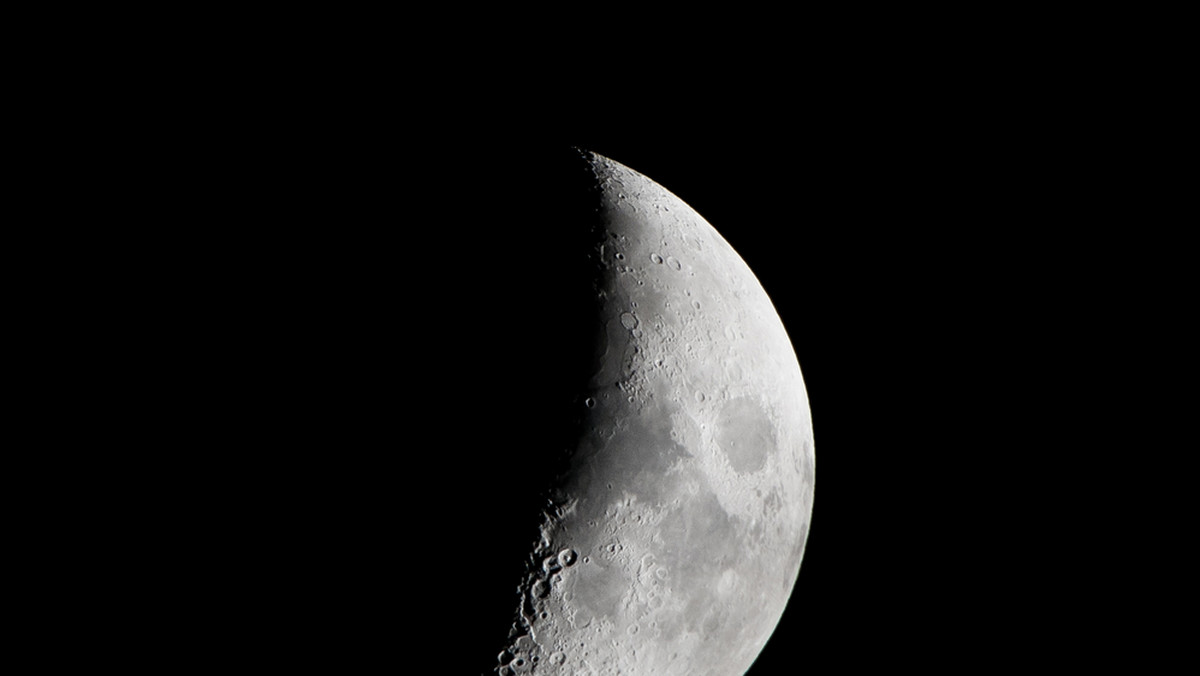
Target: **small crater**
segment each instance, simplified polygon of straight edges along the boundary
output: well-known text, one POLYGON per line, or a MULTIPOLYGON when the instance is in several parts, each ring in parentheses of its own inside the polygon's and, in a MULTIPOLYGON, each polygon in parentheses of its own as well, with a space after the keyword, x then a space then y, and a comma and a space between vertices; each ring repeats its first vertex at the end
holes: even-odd
POLYGON ((563 549, 558 556, 558 561, 562 567, 568 567, 574 564, 577 558, 577 555, 575 551, 571 549, 563 549))
POLYGON ((590 409, 595 408, 596 404, 596 399, 589 397, 584 400, 585 406, 590 409))
POLYGON ((665 261, 660 254, 656 253, 652 253, 650 256, 651 261, 657 264, 661 264, 665 261))
POLYGON ((666 260, 668 266, 677 271, 681 270, 682 266, 679 260, 673 257, 669 256, 666 260))
POLYGON ((639 323, 637 319, 633 314, 627 312, 620 315, 620 321, 625 328, 631 330, 637 328, 639 323))

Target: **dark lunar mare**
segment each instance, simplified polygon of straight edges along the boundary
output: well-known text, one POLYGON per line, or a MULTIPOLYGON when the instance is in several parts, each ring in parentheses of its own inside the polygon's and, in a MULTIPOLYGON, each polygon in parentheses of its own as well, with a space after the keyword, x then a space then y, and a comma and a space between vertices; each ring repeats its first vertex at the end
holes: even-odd
POLYGON ((187 397, 163 403, 155 421, 178 469, 157 479, 186 507, 163 524, 175 544, 161 555, 168 599, 196 622, 187 630, 204 649, 188 651, 191 661, 353 669, 377 665, 440 673, 476 673, 490 669, 513 621, 519 583, 552 481, 574 444, 583 387, 591 373, 598 329, 590 253, 597 238, 595 197, 586 163, 570 147, 466 139, 454 142, 359 137, 350 124, 343 135, 255 137, 236 145, 198 143, 193 152, 206 160, 234 158, 171 198, 180 224, 159 254, 171 322, 158 338, 167 371, 187 397))

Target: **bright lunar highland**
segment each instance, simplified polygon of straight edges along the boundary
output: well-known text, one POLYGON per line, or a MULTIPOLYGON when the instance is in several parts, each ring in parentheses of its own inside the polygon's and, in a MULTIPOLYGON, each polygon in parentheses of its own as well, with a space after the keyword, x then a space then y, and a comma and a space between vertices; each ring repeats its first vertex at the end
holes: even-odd
POLYGON ((807 393, 791 342, 766 293, 741 257, 697 212, 656 182, 603 156, 583 152, 596 205, 595 235, 587 259, 600 312, 592 374, 585 390, 578 393, 579 435, 563 453, 562 468, 550 494, 519 590, 508 640, 497 645, 494 675, 545 674, 580 676, 739 676, 749 669, 777 625, 796 581, 806 541, 813 502, 814 445, 807 393))

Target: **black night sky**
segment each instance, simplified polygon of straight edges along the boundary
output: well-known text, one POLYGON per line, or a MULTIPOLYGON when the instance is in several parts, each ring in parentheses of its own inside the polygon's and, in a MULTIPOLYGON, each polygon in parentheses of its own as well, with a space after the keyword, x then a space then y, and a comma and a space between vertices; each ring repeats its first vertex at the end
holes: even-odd
MULTIPOLYGON (((1073 668, 1079 655, 1101 658, 1141 618, 1111 610, 1117 552, 1140 527, 1129 515, 1128 457, 1154 444, 1181 455, 1187 444, 1117 438, 1119 417, 1153 388, 1117 385, 1109 378, 1157 370, 1185 384, 1179 359, 1155 365, 1157 344, 1185 330, 1151 326, 1158 314, 1186 318, 1194 297, 1161 309, 1149 300, 1189 284, 1190 263, 1160 265, 1184 240, 1158 231, 1150 245, 1129 246, 1148 225, 1187 223, 1153 211, 1161 195, 1190 195, 1184 171, 1137 192, 1148 163, 1129 162, 1120 151, 1159 146, 1186 159, 1181 138, 1154 138, 1160 106, 1134 122, 1109 111, 1153 97, 1110 90, 1115 72, 1140 82, 1159 66, 1129 67, 1124 50, 1102 67, 1060 38, 1087 33, 1120 46, 1127 36, 1066 21, 1047 33, 1065 57, 1052 69, 1042 57, 1011 67, 1028 40, 1006 29, 973 60, 962 59, 988 18, 960 24, 945 46, 872 15, 889 44, 860 37, 865 12, 825 44, 826 24, 754 14, 753 29, 697 35, 672 23, 654 31, 610 8, 584 8, 608 18, 559 29, 565 44, 552 47, 474 16, 442 25, 478 24, 478 35, 441 39, 432 23, 355 20, 338 45, 321 30, 295 30, 272 19, 249 29, 245 57, 208 31, 178 63, 154 49, 129 49, 138 67, 100 67, 94 89, 63 105, 62 134, 83 127, 79 158, 44 154, 93 189, 55 197, 84 211, 47 251, 71 247, 98 269, 70 289, 97 309, 69 329, 67 349, 103 367, 81 395, 122 409, 95 428, 63 414, 63 426, 82 428, 92 463, 139 435, 151 452, 113 466, 150 499, 129 499, 119 482, 94 482, 130 508, 135 557, 118 540, 71 556, 69 578, 101 559, 123 570, 95 584, 114 595, 90 612, 133 609, 150 633, 121 632, 168 655, 158 667, 256 665, 336 672, 479 673, 495 662, 488 646, 505 627, 544 497, 576 409, 571 408, 592 316, 578 294, 578 243, 562 224, 578 213, 577 176, 544 174, 544 150, 590 149, 644 174, 684 200, 729 241, 763 285, 788 331, 807 385, 816 440, 815 506, 805 554, 790 605, 750 676, 1073 668), (664 44, 674 57, 662 67, 642 59, 633 42, 664 44), (144 590, 145 604, 126 605, 123 579, 144 590), (1140 332, 1154 342, 1132 348, 1124 338, 1140 332), (781 34, 760 40, 760 26, 775 22, 781 34), (128 404, 108 388, 136 389, 128 404), (388 35, 364 39, 369 22, 388 35), (277 49, 265 35, 296 42, 277 49), (1073 626, 1095 631, 1075 642, 1073 626)), ((1160 417, 1190 420, 1181 396, 1160 417)), ((1165 461, 1140 483, 1156 492, 1165 461)), ((125 519, 100 520, 98 541, 125 519)))
MULTIPOLYGON (((497 625, 488 608, 504 609, 529 534, 510 533, 506 514, 527 514, 552 469, 529 453, 554 435, 558 413, 545 394, 566 383, 577 329, 553 282, 571 274, 554 243, 529 234, 560 226, 552 207, 558 179, 540 174, 532 139, 443 129, 422 139, 374 119, 299 142, 281 125, 228 150, 239 166, 207 176, 189 196, 196 223, 181 232, 198 272, 187 277, 205 303, 189 364, 223 412, 204 434, 251 446, 223 445, 240 487, 219 514, 221 548, 234 533, 254 571, 231 568, 196 594, 208 604, 220 588, 242 609, 243 630, 270 623, 278 650, 318 649, 328 665, 379 664, 402 642, 401 618, 416 612, 428 629, 418 643, 451 656, 497 625)), ((1020 664, 1032 649, 1052 642, 1054 612, 1080 597, 1078 577, 1051 554, 1072 532, 1071 513, 1041 511, 1061 463, 1043 451, 1054 439, 1031 431, 1053 422, 1061 375, 1046 378, 1045 351, 1071 352, 1052 332, 1063 305, 1029 291, 1056 271, 1063 241, 1030 219, 1034 177, 1007 174, 1002 160, 1022 151, 1001 136, 962 144, 951 130, 831 115, 800 127, 776 119, 740 134, 652 125, 636 136, 592 125, 548 144, 591 149, 646 175, 686 201, 733 245, 762 283, 791 337, 810 395, 817 458, 814 514, 804 560, 791 602, 751 676, 914 666, 948 669, 1020 664)), ((205 146, 202 153, 220 160, 223 146, 205 146)))

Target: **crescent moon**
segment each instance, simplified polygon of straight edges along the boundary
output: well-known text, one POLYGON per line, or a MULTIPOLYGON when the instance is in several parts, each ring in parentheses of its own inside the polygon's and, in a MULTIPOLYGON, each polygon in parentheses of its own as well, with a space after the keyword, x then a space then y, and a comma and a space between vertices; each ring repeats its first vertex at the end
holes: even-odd
POLYGON ((597 311, 595 356, 586 388, 576 393, 577 437, 568 448, 517 591, 513 624, 491 670, 499 676, 523 674, 729 676, 747 671, 776 627, 798 576, 811 517, 815 463, 812 424, 803 377, 787 333, 768 296, 747 265, 713 227, 679 198, 640 173, 602 156, 583 152, 595 205, 590 247, 586 253, 597 311))

